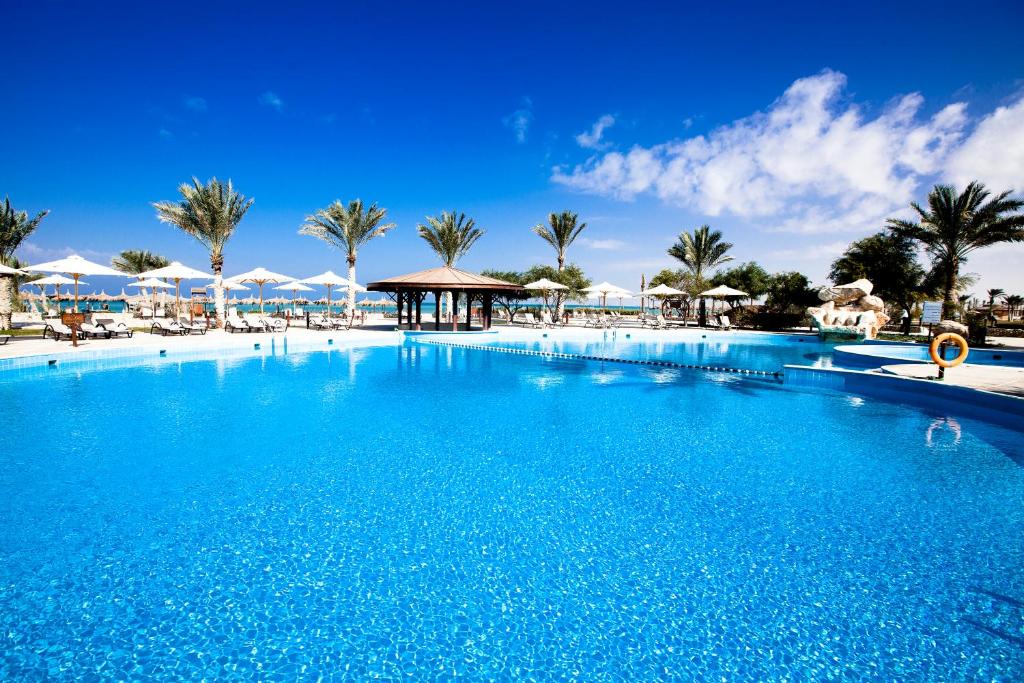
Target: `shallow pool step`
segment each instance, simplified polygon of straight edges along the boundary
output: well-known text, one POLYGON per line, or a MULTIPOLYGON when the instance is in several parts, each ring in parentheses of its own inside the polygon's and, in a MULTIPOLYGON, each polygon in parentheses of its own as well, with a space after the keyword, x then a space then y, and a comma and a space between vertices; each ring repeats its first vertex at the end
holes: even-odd
POLYGON ((441 340, 416 338, 414 342, 419 343, 450 347, 522 355, 561 359, 592 361, 673 368, 727 373, 782 381, 782 372, 778 371, 773 372, 760 370, 743 369, 720 366, 714 366, 680 363, 675 361, 630 359, 580 354, 564 353, 508 348, 508 347, 468 344, 441 340))

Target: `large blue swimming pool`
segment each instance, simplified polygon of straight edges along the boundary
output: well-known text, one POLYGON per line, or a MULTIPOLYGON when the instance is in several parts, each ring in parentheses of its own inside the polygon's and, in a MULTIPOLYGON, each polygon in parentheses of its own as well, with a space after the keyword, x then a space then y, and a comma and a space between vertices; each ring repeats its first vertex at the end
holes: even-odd
POLYGON ((43 378, 0 377, 0 405, 7 431, 0 470, 0 679, 21 679, 359 678, 573 678, 587 680, 1013 679, 1024 667, 1024 482, 1019 431, 830 392, 804 392, 724 374, 561 360, 414 344, 80 372, 56 369, 43 378))

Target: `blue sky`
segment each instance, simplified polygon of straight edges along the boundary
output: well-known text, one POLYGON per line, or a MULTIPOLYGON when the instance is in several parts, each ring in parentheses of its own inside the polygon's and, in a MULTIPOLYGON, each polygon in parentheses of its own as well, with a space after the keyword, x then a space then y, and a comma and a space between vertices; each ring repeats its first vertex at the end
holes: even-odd
MULTIPOLYGON (((554 210, 575 209, 591 226, 569 255, 593 278, 632 288, 672 262, 664 253, 679 232, 706 223, 724 231, 738 260, 758 260, 773 270, 796 269, 823 283, 828 264, 848 241, 872 232, 936 181, 977 177, 1000 189, 1024 189, 1024 58, 1018 44, 1024 5, 1018 3, 703 3, 695 7, 666 3, 488 3, 332 4, 188 3, 39 3, 7 3, 0 57, 7 68, 0 128, 5 134, 0 189, 19 209, 52 211, 19 255, 32 262, 75 251, 100 261, 125 248, 146 248, 202 268, 208 263, 201 247, 155 219, 150 201, 175 198, 177 185, 191 176, 229 178, 256 203, 227 248, 227 276, 259 265, 300 277, 345 266, 340 254, 296 232, 305 215, 337 199, 362 198, 386 206, 399 229, 361 252, 358 277, 362 282, 434 265, 434 258, 414 230, 423 217, 453 207, 472 215, 487 233, 460 265, 469 269, 521 269, 554 257, 528 229, 554 210)), ((1023 246, 980 252, 968 265, 988 285, 1024 293, 1023 246)))

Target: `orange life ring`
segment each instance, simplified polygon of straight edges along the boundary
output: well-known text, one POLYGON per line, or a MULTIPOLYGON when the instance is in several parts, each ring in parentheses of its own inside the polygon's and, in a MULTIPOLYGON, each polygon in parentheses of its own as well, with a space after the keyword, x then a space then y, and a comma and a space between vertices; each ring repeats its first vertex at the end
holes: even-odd
POLYGON ((964 362, 968 355, 969 350, 967 342, 963 337, 955 333, 943 333, 936 336, 932 341, 929 348, 930 357, 934 363, 943 368, 949 368, 957 366, 964 362), (954 342, 959 348, 959 353, 953 360, 946 360, 941 357, 938 352, 940 345, 946 341, 954 342))

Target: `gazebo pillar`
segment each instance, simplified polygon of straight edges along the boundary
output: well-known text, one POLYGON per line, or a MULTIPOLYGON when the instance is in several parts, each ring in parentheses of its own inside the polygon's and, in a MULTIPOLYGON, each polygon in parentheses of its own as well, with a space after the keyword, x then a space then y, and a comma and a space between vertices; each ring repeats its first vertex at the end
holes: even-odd
POLYGON ((397 309, 398 315, 397 324, 400 329, 402 324, 403 310, 403 295, 401 289, 396 292, 397 296, 397 309))
POLYGON ((471 291, 466 292, 467 297, 466 308, 466 322, 467 332, 472 330, 471 329, 472 305, 474 297, 471 291))
POLYGON ((490 330, 492 321, 493 293, 489 291, 484 294, 483 301, 483 328, 485 331, 490 330))
POLYGON ((438 289, 433 292, 435 299, 435 324, 434 328, 436 332, 440 330, 440 317, 441 297, 441 293, 438 289))
POLYGON ((416 296, 415 313, 415 328, 417 331, 421 330, 421 307, 422 301, 425 296, 425 292, 418 292, 414 295, 416 296))
POLYGON ((458 330, 458 301, 459 293, 453 289, 452 294, 452 300, 453 298, 451 316, 452 314, 452 331, 457 332, 458 330))
POLYGON ((409 292, 406 297, 407 319, 408 325, 410 330, 413 329, 413 297, 415 296, 415 292, 409 292))

